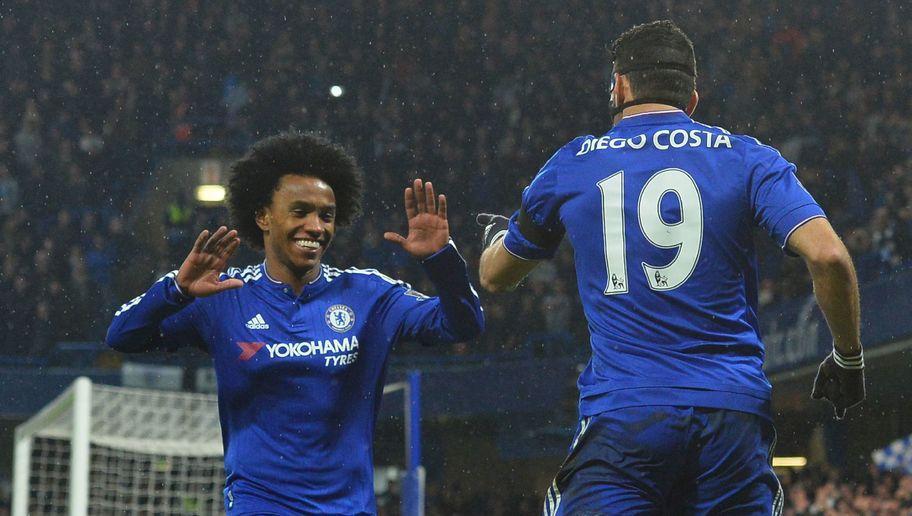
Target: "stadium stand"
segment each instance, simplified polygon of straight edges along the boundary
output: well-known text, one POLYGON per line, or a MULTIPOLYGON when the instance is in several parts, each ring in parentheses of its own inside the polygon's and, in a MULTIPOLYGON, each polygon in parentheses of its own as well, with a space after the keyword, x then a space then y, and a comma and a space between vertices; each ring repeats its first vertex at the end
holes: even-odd
MULTIPOLYGON (((3 233, 2 305, 16 308, 3 322, 16 339, 3 345, 4 354, 43 356, 56 340, 99 340, 112 306, 139 290, 157 270, 133 271, 128 264, 151 249, 162 254, 155 265, 165 268, 177 263, 184 251, 181 246, 136 241, 130 222, 150 215, 132 209, 156 180, 151 176, 156 160, 173 153, 237 151, 256 136, 292 126, 320 131, 355 149, 371 180, 366 215, 358 229, 365 242, 350 253, 332 257, 338 263, 375 266, 397 274, 410 265, 379 240, 404 178, 423 170, 454 196, 454 227, 467 257, 478 256, 471 216, 481 205, 515 209, 518 191, 553 150, 576 134, 599 131, 604 125, 604 42, 629 22, 664 15, 662 8, 636 7, 622 13, 581 4, 526 10, 509 1, 478 5, 434 2, 419 10, 407 2, 393 2, 380 8, 358 3, 342 17, 325 6, 291 5, 272 11, 214 4, 147 2, 142 9, 122 10, 101 1, 41 14, 12 1, 0 26, 4 43, 0 127, 0 221, 3 233), (347 94, 331 99, 327 88, 338 82, 347 94), (107 273, 111 264, 123 265, 124 274, 107 273)), ((710 3, 675 14, 697 43, 701 65, 701 118, 774 144, 799 165, 802 180, 822 202, 850 245, 865 281, 907 266, 912 254, 912 175, 905 145, 912 128, 908 113, 910 93, 902 81, 911 60, 899 3, 869 12, 865 6, 843 5, 837 10, 748 1, 733 9, 710 3)), ((500 299, 489 299, 490 337, 472 349, 490 352, 514 351, 533 341, 510 330, 510 320, 540 321, 532 331, 583 334, 569 316, 543 317, 552 307, 576 307, 574 288, 564 288, 540 302, 514 307, 500 299)), ((761 297, 765 305, 807 293, 809 287, 798 261, 767 259, 761 297)), ((566 252, 561 261, 532 280, 537 295, 558 281, 571 286, 566 252)), ((175 232, 197 229, 193 215, 181 214, 175 232)), ((172 207, 155 217, 176 217, 172 207)))
MULTIPOLYGON (((5 354, 42 356, 56 340, 99 340, 112 305, 136 292, 142 280, 116 273, 151 246, 130 236, 131 221, 148 215, 129 210, 155 181, 149 175, 158 156, 201 149, 238 150, 256 136, 291 126, 323 132, 355 149, 370 178, 371 199, 359 232, 366 237, 360 249, 333 257, 337 263, 369 264, 395 273, 409 265, 378 240, 403 179, 420 169, 453 193, 454 227, 467 257, 478 256, 470 215, 483 205, 515 209, 518 191, 552 150, 576 134, 599 131, 604 124, 604 42, 628 22, 664 15, 661 9, 642 7, 620 14, 582 4, 525 11, 506 1, 484 7, 435 1, 418 10, 408 2, 392 2, 379 9, 358 2, 346 16, 335 16, 330 7, 295 5, 268 12, 237 6, 146 2, 143 8, 124 11, 105 1, 39 14, 14 1, 0 24, 4 44, 0 125, 0 220, 3 230, 2 305, 16 308, 3 322, 18 338, 3 347, 5 354), (337 99, 328 97, 329 85, 344 84, 347 94, 337 99), (324 36, 345 33, 344 41, 324 36)), ((788 2, 741 2, 735 13, 711 2, 676 14, 694 39, 709 80, 701 81, 701 118, 776 144, 799 168, 803 182, 817 195, 849 244, 866 281, 906 266, 912 256, 912 176, 905 144, 912 128, 909 91, 901 80, 910 60, 898 3, 868 13, 864 5, 806 9, 788 2)), ((544 303, 527 302, 516 308, 498 299, 489 300, 492 336, 480 345, 488 352, 515 351, 525 344, 510 329, 510 320, 542 321, 539 333, 561 323, 541 317, 551 307, 577 306, 566 252, 553 270, 538 275, 532 282, 550 284, 556 279, 568 286, 544 303)), ((769 258, 761 295, 764 305, 809 292, 799 262, 769 258)), ((176 263, 184 249, 174 245, 158 250, 161 265, 176 263)), ((169 223, 196 229, 185 214, 169 223)), ((158 216, 176 218, 172 207, 158 216)))

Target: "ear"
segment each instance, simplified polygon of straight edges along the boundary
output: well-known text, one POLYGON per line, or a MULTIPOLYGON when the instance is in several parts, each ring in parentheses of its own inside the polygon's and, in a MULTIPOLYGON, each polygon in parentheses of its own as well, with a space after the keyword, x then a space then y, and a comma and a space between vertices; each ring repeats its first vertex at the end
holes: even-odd
POLYGON ((265 232, 269 230, 271 222, 271 217, 269 213, 269 207, 259 209, 256 213, 255 220, 258 226, 261 230, 265 232))
POLYGON ((685 111, 689 115, 687 116, 692 116, 697 106, 699 101, 699 97, 698 92, 694 90, 689 101, 685 111))
POLYGON ((613 73, 613 75, 611 83, 612 87, 610 91, 609 90, 610 100, 616 105, 620 105, 617 103, 617 99, 619 87, 619 81, 620 75, 617 73, 613 73))
POLYGON ((625 75, 615 74, 615 87, 613 94, 615 101, 615 105, 618 106, 622 105, 627 102, 633 100, 633 97, 629 79, 625 75))

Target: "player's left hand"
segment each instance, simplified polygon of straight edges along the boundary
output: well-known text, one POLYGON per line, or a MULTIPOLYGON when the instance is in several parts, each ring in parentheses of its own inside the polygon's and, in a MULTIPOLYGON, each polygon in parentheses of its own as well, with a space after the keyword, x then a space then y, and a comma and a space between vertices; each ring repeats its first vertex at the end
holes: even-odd
POLYGON ((422 260, 441 250, 449 241, 450 236, 448 227, 446 198, 443 194, 436 196, 431 182, 423 182, 420 178, 414 180, 413 186, 405 189, 404 202, 408 223, 408 233, 407 238, 395 232, 384 232, 384 238, 389 241, 397 243, 407 252, 416 258, 422 260))
POLYGON ((865 384, 863 364, 859 367, 846 368, 839 365, 832 352, 820 365, 813 386, 812 399, 828 399, 833 405, 836 419, 840 420, 844 418, 847 410, 861 403, 865 398, 865 384))

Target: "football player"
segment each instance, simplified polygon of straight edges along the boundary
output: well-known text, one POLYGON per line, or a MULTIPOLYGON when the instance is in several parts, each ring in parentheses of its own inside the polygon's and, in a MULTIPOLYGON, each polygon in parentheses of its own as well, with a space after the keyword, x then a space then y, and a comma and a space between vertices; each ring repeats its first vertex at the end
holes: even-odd
POLYGON ((360 211, 362 176, 353 158, 336 145, 312 135, 285 133, 259 141, 231 168, 229 207, 238 230, 202 231, 183 264, 117 311, 107 335, 108 346, 127 353, 198 345, 212 356, 218 384, 219 408, 227 477, 224 502, 227 514, 375 514, 372 454, 372 439, 390 351, 396 343, 409 340, 431 343, 466 341, 478 335, 485 325, 478 296, 470 284, 465 263, 450 240, 445 195, 435 195, 433 185, 418 179, 404 192, 409 234, 385 233, 386 239, 399 245, 422 264, 440 297, 428 297, 372 269, 337 269, 321 263, 338 227, 351 223, 360 211), (266 253, 264 262, 241 269, 225 267, 242 240, 266 253))
POLYGON ((630 28, 614 42, 610 98, 614 127, 604 135, 578 137, 554 153, 523 193, 521 207, 510 219, 482 213, 486 247, 480 262, 481 286, 492 291, 510 290, 542 260, 551 258, 565 234, 573 245, 579 290, 590 332, 591 358, 578 380, 580 422, 567 457, 547 493, 544 514, 620 514, 697 513, 769 514, 782 509, 782 492, 769 461, 776 440, 769 407, 771 387, 763 371, 764 349, 758 330, 758 273, 752 230, 765 228, 786 253, 802 256, 811 271, 817 298, 834 337, 834 350, 820 366, 812 396, 831 400, 839 417, 864 399, 863 361, 859 333, 859 299, 856 275, 849 255, 819 206, 795 176, 796 168, 775 150, 748 136, 736 135, 691 119, 697 104, 695 53, 690 39, 670 21, 659 21, 630 28))

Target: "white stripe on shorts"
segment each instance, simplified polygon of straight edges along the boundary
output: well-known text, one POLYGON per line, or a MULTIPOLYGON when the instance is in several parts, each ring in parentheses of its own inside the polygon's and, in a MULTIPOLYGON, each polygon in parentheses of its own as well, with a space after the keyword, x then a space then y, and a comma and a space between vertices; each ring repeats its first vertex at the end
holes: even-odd
MULTIPOLYGON (((557 477, 555 477, 547 492, 543 512, 543 516, 556 516, 561 502, 561 494, 557 484, 557 477)), ((580 422, 580 429, 578 433, 575 437, 568 453, 568 458, 573 452, 586 431, 591 421, 591 416, 583 418, 580 422)))

